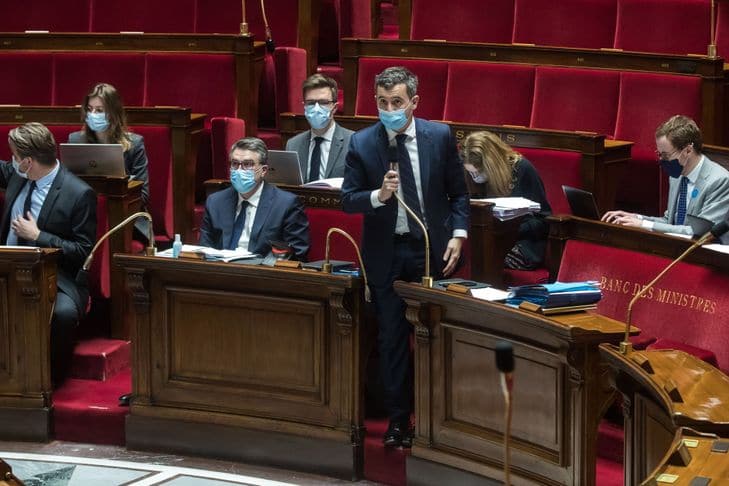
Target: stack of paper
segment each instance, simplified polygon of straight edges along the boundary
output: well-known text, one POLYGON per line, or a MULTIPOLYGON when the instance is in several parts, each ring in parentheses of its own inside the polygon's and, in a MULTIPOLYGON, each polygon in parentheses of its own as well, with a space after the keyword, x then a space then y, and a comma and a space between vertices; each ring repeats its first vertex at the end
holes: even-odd
MULTIPOLYGON (((183 244, 181 250, 183 252, 196 253, 201 255, 207 260, 229 262, 235 260, 251 258, 258 256, 245 249, 240 248, 233 250, 222 250, 196 245, 183 244)), ((163 251, 157 252, 156 256, 167 257, 173 257, 173 251, 171 248, 163 251)))
POLYGON ((343 181, 343 177, 336 178, 322 179, 313 181, 303 184, 304 187, 316 187, 337 189, 341 189, 343 181))
POLYGON ((493 213, 496 218, 502 221, 513 219, 529 213, 539 212, 541 209, 540 203, 521 197, 502 197, 498 198, 476 199, 474 201, 482 201, 494 203, 493 213))
POLYGON ((584 282, 574 282, 568 283, 556 282, 552 284, 534 285, 528 285, 516 287, 511 287, 509 297, 507 300, 507 304, 518 305, 523 301, 527 301, 545 308, 577 306, 582 306, 594 304, 601 299, 602 294, 598 283, 593 281, 586 281, 584 282))

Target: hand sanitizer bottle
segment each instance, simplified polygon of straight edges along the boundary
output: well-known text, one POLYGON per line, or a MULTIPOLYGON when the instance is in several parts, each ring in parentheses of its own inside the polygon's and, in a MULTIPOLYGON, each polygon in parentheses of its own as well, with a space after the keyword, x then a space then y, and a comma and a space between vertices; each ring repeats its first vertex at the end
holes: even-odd
POLYGON ((172 254, 173 258, 178 258, 180 254, 182 248, 182 244, 180 236, 180 234, 175 234, 175 238, 172 247, 172 254))

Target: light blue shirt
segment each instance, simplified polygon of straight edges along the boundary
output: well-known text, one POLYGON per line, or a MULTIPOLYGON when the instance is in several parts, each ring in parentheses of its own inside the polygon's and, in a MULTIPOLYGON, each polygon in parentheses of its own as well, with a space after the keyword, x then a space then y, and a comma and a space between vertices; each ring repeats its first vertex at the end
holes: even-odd
MULTIPOLYGON (((36 221, 54 180, 59 170, 59 164, 57 160, 54 169, 49 173, 36 181, 36 187, 31 197, 30 211, 33 217, 36 221)), ((28 180, 19 193, 15 200, 11 209, 11 221, 21 217, 23 210, 24 203, 32 182, 28 180)), ((18 245, 18 237, 11 225, 8 234, 6 245, 18 245)))

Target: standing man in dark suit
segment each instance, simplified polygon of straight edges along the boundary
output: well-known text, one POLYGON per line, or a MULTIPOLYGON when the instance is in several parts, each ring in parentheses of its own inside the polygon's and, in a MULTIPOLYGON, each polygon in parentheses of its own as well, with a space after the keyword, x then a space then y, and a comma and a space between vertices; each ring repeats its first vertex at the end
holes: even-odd
POLYGON ((386 446, 412 446, 412 432, 410 417, 413 391, 409 347, 410 326, 405 317, 405 303, 392 288, 395 280, 416 281, 423 275, 425 254, 423 231, 406 213, 393 196, 396 191, 426 225, 431 244, 431 258, 436 276, 448 276, 455 270, 460 257, 463 240, 467 237, 469 210, 469 201, 462 164, 459 158, 455 141, 448 126, 412 117, 419 102, 416 76, 404 67, 391 67, 379 74, 375 81, 380 122, 357 132, 351 137, 342 190, 342 202, 344 211, 364 213, 363 256, 379 320, 378 339, 380 366, 390 423, 383 440, 386 446), (390 168, 391 159, 397 159, 398 171, 390 168))
POLYGON ((257 138, 249 137, 240 140, 233 144, 229 154, 231 187, 212 194, 207 198, 205 212, 201 226, 199 243, 204 246, 220 249, 245 248, 251 252, 265 256, 272 250, 270 241, 279 241, 287 243, 295 259, 304 260, 309 249, 309 231, 308 222, 301 203, 295 195, 264 182, 267 166, 268 151, 264 142, 257 138))
POLYGON ((338 88, 335 79, 319 74, 314 74, 306 79, 303 84, 303 99, 305 116, 312 129, 299 134, 289 140, 286 145, 286 150, 298 152, 303 179, 307 182, 328 178, 343 177, 345 164, 345 159, 352 131, 338 125, 334 119, 338 104, 337 99, 338 88))
POLYGON ((76 283, 76 276, 96 239, 96 195, 88 185, 66 170, 56 159, 56 144, 53 136, 45 126, 39 123, 29 123, 9 131, 9 146, 13 156, 12 164, 0 163, 0 186, 6 189, 5 206, 0 224, 2 244, 61 248, 62 254, 58 262, 57 281, 58 288, 51 327, 51 376, 54 383, 59 384, 65 376, 73 349, 75 328, 80 318, 84 315, 88 299, 88 288, 76 283))

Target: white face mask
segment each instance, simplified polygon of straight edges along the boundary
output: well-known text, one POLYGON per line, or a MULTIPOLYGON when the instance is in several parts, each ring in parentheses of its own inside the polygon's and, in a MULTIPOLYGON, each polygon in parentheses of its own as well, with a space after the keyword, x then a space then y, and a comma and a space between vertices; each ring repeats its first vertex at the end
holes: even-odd
POLYGON ((19 166, 20 168, 20 162, 17 161, 13 155, 12 157, 12 165, 15 171, 21 178, 28 179, 28 173, 29 167, 25 172, 21 172, 19 166))
POLYGON ((475 183, 479 184, 486 183, 488 180, 487 176, 477 171, 475 172, 468 171, 469 174, 475 183))

